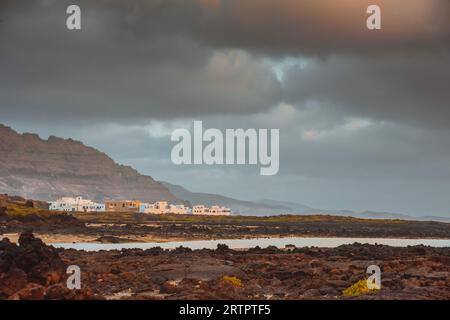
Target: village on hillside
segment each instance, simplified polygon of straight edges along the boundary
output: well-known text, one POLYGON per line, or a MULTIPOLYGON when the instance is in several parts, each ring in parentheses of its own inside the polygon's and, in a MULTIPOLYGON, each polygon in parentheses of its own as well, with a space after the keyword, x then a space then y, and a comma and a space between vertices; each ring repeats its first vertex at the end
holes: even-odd
POLYGON ((226 216, 231 215, 231 209, 222 206, 216 205, 209 207, 202 205, 194 205, 192 208, 181 204, 171 204, 166 201, 158 201, 154 203, 147 203, 136 200, 107 200, 103 203, 99 203, 79 196, 77 197, 63 197, 49 203, 49 209, 53 211, 78 212, 130 212, 146 214, 176 214, 213 215, 217 216, 222 215, 226 216))

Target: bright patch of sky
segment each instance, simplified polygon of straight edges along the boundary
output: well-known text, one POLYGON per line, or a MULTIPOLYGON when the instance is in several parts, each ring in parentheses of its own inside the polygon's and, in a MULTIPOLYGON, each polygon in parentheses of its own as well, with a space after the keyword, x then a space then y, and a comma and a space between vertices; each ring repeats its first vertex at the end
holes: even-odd
POLYGON ((282 83, 284 82, 285 72, 289 69, 293 67, 297 67, 298 68, 303 69, 307 67, 309 63, 307 59, 302 58, 298 58, 288 57, 289 58, 285 58, 281 61, 271 60, 270 63, 275 74, 278 80, 282 83))

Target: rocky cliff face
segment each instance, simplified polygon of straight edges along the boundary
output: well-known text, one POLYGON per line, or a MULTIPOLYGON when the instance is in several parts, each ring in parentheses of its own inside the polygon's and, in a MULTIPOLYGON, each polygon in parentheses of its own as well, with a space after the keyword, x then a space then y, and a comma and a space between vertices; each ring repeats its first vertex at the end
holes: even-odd
POLYGON ((105 154, 80 142, 69 139, 63 139, 51 136, 46 140, 41 139, 37 134, 20 134, 8 127, 0 125, 0 193, 6 193, 39 200, 50 200, 62 196, 75 196, 79 195, 90 199, 101 200, 106 198, 129 199, 135 199, 152 202, 159 200, 166 200, 176 203, 180 202, 168 189, 151 177, 142 175, 131 167, 119 165, 105 154))

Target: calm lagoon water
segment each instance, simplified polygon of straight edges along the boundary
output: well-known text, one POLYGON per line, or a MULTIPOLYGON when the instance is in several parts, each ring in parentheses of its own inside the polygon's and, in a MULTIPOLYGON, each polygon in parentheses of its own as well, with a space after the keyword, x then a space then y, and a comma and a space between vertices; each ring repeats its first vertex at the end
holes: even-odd
POLYGON ((160 247, 164 249, 174 249, 180 246, 187 247, 193 249, 213 249, 217 248, 217 244, 225 244, 234 249, 244 249, 259 246, 263 248, 270 246, 274 246, 282 248, 289 244, 299 247, 326 247, 330 248, 339 246, 345 244, 352 244, 356 242, 367 244, 380 244, 398 247, 402 247, 418 245, 423 245, 435 247, 450 247, 450 239, 394 239, 372 238, 312 238, 288 237, 286 238, 266 238, 244 239, 203 240, 189 241, 181 241, 161 243, 154 242, 142 243, 99 244, 97 243, 53 243, 52 246, 60 248, 91 251, 131 249, 135 248, 142 249, 148 249, 154 247, 160 247))

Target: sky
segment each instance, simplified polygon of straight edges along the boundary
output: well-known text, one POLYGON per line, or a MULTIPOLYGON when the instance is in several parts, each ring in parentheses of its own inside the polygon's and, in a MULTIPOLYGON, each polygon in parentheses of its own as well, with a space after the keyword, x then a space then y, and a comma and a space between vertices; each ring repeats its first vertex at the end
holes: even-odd
POLYGON ((129 165, 156 179, 182 185, 192 191, 216 193, 247 200, 264 198, 299 202, 315 208, 387 211, 420 216, 427 215, 450 216, 450 1, 446 0, 157 0, 1 0, 0 5, 0 122, 22 132, 36 132, 44 138, 53 135, 80 140, 105 152, 119 163, 129 165), (280 128, 280 170, 276 176, 260 176, 258 166, 175 166, 170 159, 172 130, 179 128, 191 128, 193 120, 202 120, 205 128, 280 128), (72 3, 81 7, 82 30, 69 31, 66 27, 66 9, 72 3), (381 7, 382 29, 374 31, 366 29, 367 9, 370 3, 381 7))

